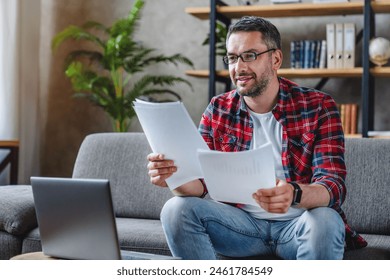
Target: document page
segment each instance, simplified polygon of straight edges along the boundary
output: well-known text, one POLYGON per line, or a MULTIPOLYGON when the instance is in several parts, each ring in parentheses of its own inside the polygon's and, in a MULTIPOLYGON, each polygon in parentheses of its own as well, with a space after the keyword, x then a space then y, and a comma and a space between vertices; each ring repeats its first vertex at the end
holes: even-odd
POLYGON ((183 184, 195 179, 203 178, 203 174, 200 167, 197 155, 197 149, 210 150, 201 136, 182 102, 153 103, 137 100, 133 104, 136 113, 153 152, 164 154, 166 159, 173 159, 178 169, 171 177, 166 180, 169 187, 172 190, 183 184))
POLYGON ((223 202, 247 204, 259 206, 252 197, 253 193, 262 188, 270 188, 275 186, 276 182, 274 162, 271 143, 268 143, 256 149, 239 152, 224 152, 205 150, 198 150, 198 155, 204 177, 210 197, 215 200, 223 202))

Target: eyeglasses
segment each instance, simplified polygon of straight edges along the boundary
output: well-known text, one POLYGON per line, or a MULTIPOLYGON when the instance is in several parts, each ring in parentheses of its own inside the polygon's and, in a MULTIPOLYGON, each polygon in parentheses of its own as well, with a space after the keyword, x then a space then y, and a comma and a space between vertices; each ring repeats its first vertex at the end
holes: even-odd
POLYGON ((250 62, 256 60, 258 56, 267 53, 271 51, 275 51, 277 49, 271 48, 273 49, 269 49, 263 52, 258 53, 254 52, 245 52, 239 55, 231 54, 227 55, 223 57, 223 60, 225 64, 233 64, 237 63, 239 57, 240 58, 241 58, 243 62, 250 62))

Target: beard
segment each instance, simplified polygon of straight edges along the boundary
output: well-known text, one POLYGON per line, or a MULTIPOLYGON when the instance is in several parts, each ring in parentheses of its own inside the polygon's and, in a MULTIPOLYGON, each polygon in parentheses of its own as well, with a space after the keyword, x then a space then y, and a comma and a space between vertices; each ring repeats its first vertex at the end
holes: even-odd
MULTIPOLYGON (((272 69, 268 68, 264 71, 260 77, 259 77, 254 73, 251 74, 253 79, 255 80, 255 84, 251 87, 246 89, 243 87, 238 86, 236 82, 235 85, 238 93, 242 96, 251 97, 256 97, 262 95, 267 89, 271 79, 273 73, 272 69)), ((240 75, 248 75, 247 73, 243 73, 240 75)))
POLYGON ((242 96, 251 97, 255 97, 259 96, 263 94, 267 88, 269 83, 269 79, 267 77, 266 79, 262 79, 256 80, 256 82, 252 87, 247 89, 243 89, 242 87, 237 86, 237 92, 242 96))

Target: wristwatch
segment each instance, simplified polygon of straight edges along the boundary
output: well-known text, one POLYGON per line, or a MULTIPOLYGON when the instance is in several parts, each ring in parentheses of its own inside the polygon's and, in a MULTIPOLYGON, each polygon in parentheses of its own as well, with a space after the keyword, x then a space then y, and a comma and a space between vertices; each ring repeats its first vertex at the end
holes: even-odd
POLYGON ((292 206, 297 205, 299 205, 301 201, 302 194, 302 190, 298 184, 294 182, 290 182, 290 183, 294 188, 294 192, 293 199, 291 204, 292 206))

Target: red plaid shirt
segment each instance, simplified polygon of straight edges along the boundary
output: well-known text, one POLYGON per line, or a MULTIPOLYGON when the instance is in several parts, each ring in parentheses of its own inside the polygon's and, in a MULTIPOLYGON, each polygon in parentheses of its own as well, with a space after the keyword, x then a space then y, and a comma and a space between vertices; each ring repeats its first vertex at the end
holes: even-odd
MULTIPOLYGON (((284 78, 279 78, 280 89, 278 101, 272 112, 278 122, 283 126, 282 143, 282 162, 287 182, 295 182, 307 184, 312 183, 320 184, 328 189, 330 196, 329 206, 339 212, 345 223, 346 229, 346 243, 348 248, 359 248, 364 247, 368 244, 362 237, 347 224, 346 217, 341 208, 346 192, 345 182, 346 170, 344 159, 344 137, 339 114, 335 101, 328 95, 319 91, 298 86, 294 83, 284 78)), ((233 90, 224 94, 214 97, 205 111, 200 122, 199 130, 210 149, 215 150, 229 152, 241 151, 250 149, 253 132, 253 123, 245 103, 237 92, 233 90)))

